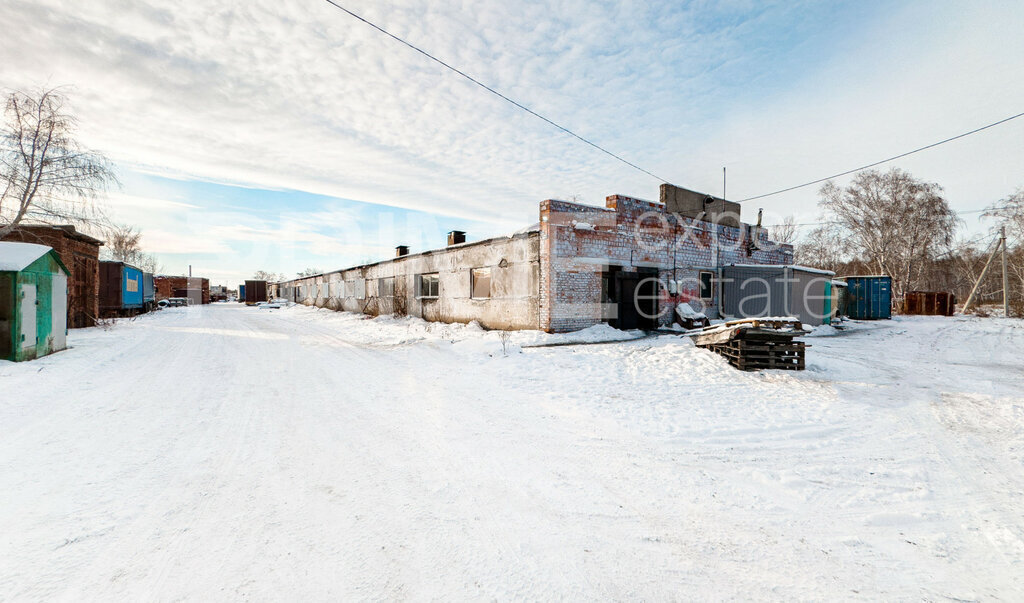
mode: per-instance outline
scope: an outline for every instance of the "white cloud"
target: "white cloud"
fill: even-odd
[[[146,229],[143,234],[142,245],[147,252],[158,254],[216,254],[229,253],[231,250],[224,241],[204,234],[158,229]]]
[[[120,192],[112,192],[107,194],[104,200],[105,205],[121,210],[130,209],[143,209],[147,211],[169,211],[173,212],[185,209],[197,209],[201,207],[192,203],[135,195],[131,195]]]
[[[0,9],[6,32],[0,40],[0,78],[7,85],[71,84],[84,138],[122,163],[163,174],[274,189],[291,189],[489,221],[505,227],[533,222],[540,199],[577,194],[595,204],[612,192],[654,198],[657,183],[514,108],[322,2],[287,3],[274,0],[166,3],[150,0],[78,2],[8,0]],[[826,9],[814,3],[697,3],[681,8],[672,3],[600,2],[478,2],[468,6],[407,0],[385,4],[352,0],[351,8],[629,159],[680,184],[707,191],[720,191],[722,165],[730,166],[730,197],[756,194],[854,166],[1017,112],[1024,92],[1021,12],[1014,2],[940,6],[925,2]],[[983,204],[1019,186],[1020,123],[900,162],[917,175],[945,184],[956,205]],[[287,230],[299,242],[321,251],[341,249],[289,216],[298,225],[223,222],[220,232],[255,244]],[[814,218],[814,190],[810,189],[762,202],[770,212]],[[183,233],[189,249],[205,248]],[[203,228],[220,218],[206,216]]]

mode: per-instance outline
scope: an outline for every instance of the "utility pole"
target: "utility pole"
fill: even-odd
[[[1002,250],[1002,276],[1003,298],[1004,316],[1008,318],[1010,317],[1009,308],[1009,285],[1007,265],[1007,258],[1006,229],[1004,224],[1001,229],[1001,236],[1000,238]]]
[[[997,239],[995,243],[994,248],[987,261],[970,294],[962,310],[963,313],[967,313],[971,306],[972,301],[976,293],[988,271],[991,264],[1003,243],[1003,239]]]

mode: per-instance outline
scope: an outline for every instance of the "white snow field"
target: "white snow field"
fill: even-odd
[[[527,348],[525,344],[599,339],[615,332],[597,327],[579,335],[512,334],[505,356],[499,333],[407,319],[374,319],[300,307],[274,311],[222,304],[158,312],[112,328],[71,331],[68,350],[27,364],[0,363],[0,600],[153,600],[778,599],[1022,600],[1024,591],[1024,322],[1003,319],[917,318],[854,324],[852,330],[808,338],[808,371],[743,373],[677,335],[598,345]]]

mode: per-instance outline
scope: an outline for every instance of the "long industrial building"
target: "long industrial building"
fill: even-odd
[[[432,321],[459,322],[478,321],[483,327],[501,329],[537,329],[549,332],[573,331],[606,321],[617,328],[651,328],[671,324],[676,305],[684,303],[713,317],[720,313],[721,267],[733,264],[792,265],[792,246],[773,244],[760,226],[740,222],[740,205],[668,184],[662,185],[660,203],[618,195],[608,196],[604,208],[556,200],[541,201],[538,224],[512,235],[467,243],[462,232],[450,232],[447,247],[413,254],[400,245],[393,259],[273,284],[270,294],[299,303],[361,313],[411,315]]]

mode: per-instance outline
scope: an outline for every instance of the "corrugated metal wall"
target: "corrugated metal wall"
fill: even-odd
[[[746,317],[785,316],[789,314],[787,300],[788,294],[787,271],[785,267],[779,266],[749,267],[743,266],[727,266],[722,268],[721,285],[722,289],[722,311],[728,317]]]
[[[792,269],[791,273],[792,285],[790,296],[790,314],[798,318],[804,325],[820,325],[825,323],[828,314],[825,294],[826,284],[831,279],[831,275]]]
[[[850,318],[860,320],[886,319],[891,317],[891,276],[852,276],[844,278],[848,285],[848,294],[846,308],[846,313]]]
[[[933,292],[911,291],[906,294],[904,302],[904,313],[914,315],[925,315],[952,316],[955,310],[955,296],[948,292]]]
[[[726,266],[721,269],[722,311],[725,316],[737,318],[751,318],[771,316],[794,316],[807,325],[823,325],[828,315],[825,297],[825,284],[832,279],[832,274],[786,266]]]

